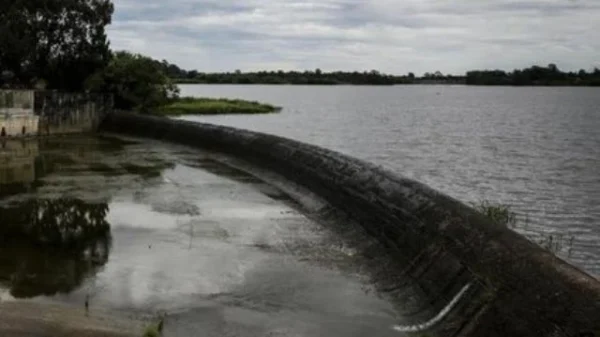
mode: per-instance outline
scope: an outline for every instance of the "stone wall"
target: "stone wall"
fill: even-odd
[[[37,134],[38,130],[38,124],[39,118],[34,115],[34,98],[33,91],[25,90],[2,90],[0,93],[0,137],[28,136]]]
[[[426,333],[445,337],[456,336],[546,336],[550,337],[573,336],[600,336],[600,282],[502,225],[495,223],[464,204],[418,182],[398,176],[372,164],[325,149],[276,136],[225,127],[130,114],[110,114],[100,126],[103,130],[169,141],[228,154],[280,175],[314,192],[335,208],[345,213],[372,236],[381,242],[398,261],[398,273],[415,280],[428,296],[425,302],[433,303],[441,298],[448,300],[447,308],[457,304],[454,316],[447,322]],[[401,280],[389,289],[401,288]],[[422,326],[415,322],[416,332]]]
[[[44,135],[92,132],[96,130],[101,119],[107,114],[112,111],[113,103],[111,95],[88,94],[84,93],[64,93],[48,91],[39,91],[35,93],[35,114],[40,117],[39,134]]]
[[[50,91],[16,90],[0,90],[0,137],[61,134],[91,132],[96,130],[101,119],[112,110],[113,105],[112,96],[95,94],[79,93],[66,93]]]
[[[0,90],[0,113],[4,114],[7,113],[33,113],[33,91],[27,90]]]

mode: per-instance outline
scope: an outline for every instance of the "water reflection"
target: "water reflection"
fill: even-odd
[[[16,194],[29,191],[35,180],[36,175],[35,171],[35,160],[39,153],[37,142],[27,141],[2,141],[0,144],[0,196],[7,195]]]
[[[94,275],[107,263],[111,247],[111,226],[106,219],[109,210],[108,202],[119,188],[140,177],[144,180],[160,176],[162,171],[173,165],[150,155],[135,155],[139,152],[131,151],[125,156],[124,147],[137,144],[113,138],[76,136],[59,138],[8,140],[0,142],[0,287],[9,291],[11,296],[17,298],[30,298],[43,295],[50,296],[60,293],[68,293],[78,288],[86,278]]]
[[[99,177],[136,176],[148,179],[159,177],[165,169],[174,167],[173,163],[152,156],[146,153],[140,154],[134,151],[129,154],[136,157],[123,156],[126,146],[135,146],[137,143],[109,137],[72,136],[74,137],[11,140],[0,141],[0,198],[36,191],[48,183],[44,179],[50,176],[58,177],[87,176],[94,173]]]
[[[108,260],[111,245],[110,224],[105,220],[109,209],[107,203],[89,203],[76,199],[57,199],[55,200],[30,200],[13,205],[0,207],[0,285],[9,289],[12,296],[18,298],[24,298],[70,292],[79,286],[87,276],[95,274]]]

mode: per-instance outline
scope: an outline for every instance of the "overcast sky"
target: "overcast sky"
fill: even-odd
[[[128,50],[167,60],[184,68],[204,71],[296,70],[320,68],[324,70],[379,70],[387,73],[402,74],[412,71],[418,74],[439,70],[445,73],[461,74],[470,69],[490,68],[511,69],[537,64],[556,63],[560,69],[571,70],[600,67],[600,0],[306,0],[113,0],[116,8],[109,35],[114,50]]]

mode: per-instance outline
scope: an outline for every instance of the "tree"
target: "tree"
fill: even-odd
[[[190,70],[192,71],[187,72],[187,76],[185,76],[189,79],[195,79],[198,75],[199,74],[198,71],[194,70]]]
[[[0,2],[0,72],[6,72],[14,84],[30,88],[36,80],[44,79],[51,89],[81,90],[87,77],[106,65],[110,59],[110,51],[105,28],[111,21],[114,8],[110,0],[5,0]]]
[[[177,97],[179,90],[168,77],[160,63],[141,55],[122,51],[116,53],[108,66],[95,74],[87,82],[87,87],[91,92],[112,93],[114,97],[115,109],[135,110],[146,113],[157,107],[168,103],[170,99]]]

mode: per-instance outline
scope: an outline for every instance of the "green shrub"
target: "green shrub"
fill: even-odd
[[[161,335],[156,324],[152,324],[147,327],[146,328],[144,331],[143,337],[161,337]]]
[[[493,204],[488,201],[481,201],[481,202],[473,204],[474,208],[478,211],[494,221],[513,229],[516,227],[517,217],[515,213],[511,211],[509,205]],[[528,237],[529,240],[537,244],[541,247],[555,254],[560,252],[564,249],[566,249],[569,255],[571,254],[575,237],[573,236],[566,236],[559,234],[550,234],[540,233],[540,238]],[[527,226],[528,222],[526,218],[525,222],[525,226]]]
[[[86,87],[92,92],[109,93],[114,95],[115,108],[125,110],[135,110],[146,113],[165,105],[178,96],[179,90],[177,86],[171,82],[159,63],[148,57],[127,52],[117,52],[106,67],[89,78],[86,83]]]
[[[474,208],[478,211],[486,216],[495,222],[506,226],[510,228],[515,228],[517,220],[516,214],[510,210],[509,206],[500,204],[493,204],[488,201],[481,201],[481,202],[473,204]]]

